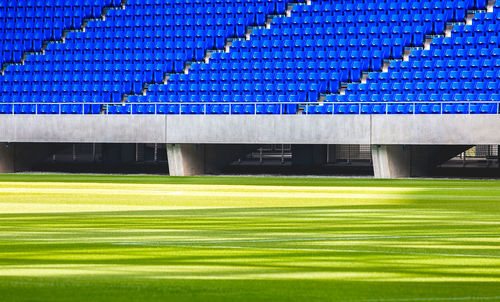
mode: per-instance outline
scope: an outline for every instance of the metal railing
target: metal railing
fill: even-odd
[[[500,114],[500,102],[484,101],[476,102],[380,102],[376,103],[366,102],[315,102],[252,102],[184,103],[176,102],[154,103],[25,103],[18,102],[14,103],[0,103],[0,115],[24,115],[28,114],[41,115],[68,115],[72,114],[83,115],[143,115],[147,114],[176,115],[295,115],[353,115],[374,114],[378,115],[403,114],[409,115],[428,114]],[[452,110],[454,106],[458,107]]]

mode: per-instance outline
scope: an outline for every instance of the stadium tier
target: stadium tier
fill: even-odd
[[[235,0],[169,1],[148,1],[128,0],[124,9],[109,10],[104,21],[89,21],[84,32],[73,31],[68,33],[64,43],[52,43],[48,45],[44,55],[29,55],[22,65],[8,65],[1,82],[3,102],[43,103],[106,102],[121,102],[123,94],[141,93],[145,83],[162,82],[165,73],[182,72],[186,62],[204,59],[206,49],[223,49],[227,38],[244,36],[247,25],[263,25],[268,14],[283,13],[286,7],[284,0],[257,1],[253,0],[239,1]],[[51,114],[55,106],[41,106],[42,112]],[[31,113],[35,106],[21,106],[21,112]],[[81,112],[81,106],[68,106],[67,110],[77,109],[75,113]]]
[[[309,114],[357,114],[498,113],[499,96],[500,48],[498,30],[500,23],[500,0],[495,5],[492,12],[484,12],[487,3],[481,0],[449,1],[400,0],[394,1],[323,1],[294,5],[289,16],[283,15],[289,3],[284,0],[172,0],[166,1],[128,0],[124,9],[110,9],[103,20],[90,20],[83,31],[69,31],[63,43],[49,43],[44,54],[28,55],[23,64],[9,65],[1,77],[0,113],[9,114]],[[462,24],[471,10],[476,12],[472,25]],[[428,36],[434,37],[429,50],[422,50]],[[450,37],[443,37],[447,26],[454,26]],[[202,63],[207,51],[211,51],[209,63]],[[391,60],[388,72],[382,72],[383,66]],[[227,53],[223,51],[229,39],[232,43]],[[360,84],[366,72],[370,72],[366,83]],[[244,38],[249,29],[253,29],[248,40]],[[408,49],[413,49],[408,58],[404,58]],[[263,26],[271,16],[270,26]],[[98,9],[88,11],[92,17]],[[169,78],[164,85],[165,74]]]
[[[340,102],[355,103],[355,105],[346,105],[345,111],[360,111],[368,113],[434,113],[498,113],[497,103],[487,103],[500,101],[500,35],[500,10],[493,13],[476,13],[472,25],[456,25],[453,29],[450,37],[440,37],[433,40],[429,50],[418,50],[411,53],[408,61],[395,61],[390,64],[388,72],[380,73],[371,73],[366,84],[349,84],[344,95],[330,95],[325,99],[329,102]],[[325,110],[324,106],[310,108],[311,112],[321,112]]]

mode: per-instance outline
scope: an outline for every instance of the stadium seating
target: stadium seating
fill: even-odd
[[[311,5],[298,5],[293,8],[291,17],[278,17],[273,19],[270,29],[255,29],[252,33],[249,41],[235,41],[232,45],[229,53],[213,53],[208,64],[194,64],[190,69],[188,74],[182,74],[171,77],[166,85],[151,85],[146,96],[134,98],[135,102],[157,102],[160,96],[166,95],[173,96],[167,100],[177,102],[198,102],[201,96],[204,102],[221,97],[230,102],[269,102],[269,96],[286,96],[283,101],[317,102],[320,94],[327,93],[337,93],[342,82],[358,82],[363,72],[381,69],[384,59],[401,59],[405,47],[422,45],[425,35],[443,33],[446,22],[463,20],[465,10],[473,7],[474,1],[459,2],[437,1],[430,2],[416,1],[393,1],[389,3],[373,0],[359,1],[323,1],[319,4]],[[237,113],[246,113],[243,106]]]
[[[3,102],[107,102],[121,102],[123,94],[138,94],[142,92],[145,83],[163,82],[165,73],[178,73],[183,71],[186,62],[203,60],[207,49],[223,49],[227,38],[244,36],[247,26],[263,25],[269,14],[284,13],[287,3],[283,0],[154,0],[150,1],[138,0],[128,0],[125,9],[108,10],[105,21],[89,21],[84,32],[73,31],[68,33],[64,43],[49,43],[44,55],[29,55],[26,59],[24,65],[9,65],[0,80]]]
[[[105,21],[90,20],[83,31],[69,31],[64,43],[49,43],[45,54],[29,55],[23,65],[9,65],[0,80],[0,114],[297,114],[441,114],[498,113],[500,66],[500,0],[495,5],[493,12],[484,12],[486,1],[414,0],[328,0],[310,5],[300,4],[294,6],[290,16],[274,16],[269,29],[262,26],[270,15],[283,14],[290,0],[128,0],[124,9],[108,10]],[[71,5],[84,9],[85,15],[68,9],[72,28],[86,16],[96,16],[103,6],[116,5],[115,0],[95,6],[80,1]],[[454,23],[451,37],[441,36],[449,22],[463,22],[469,10],[478,10],[471,25]],[[52,34],[42,39],[54,39],[59,29],[54,22],[48,22]],[[24,11],[35,7],[30,0],[22,0],[17,5]],[[430,50],[422,50],[424,39],[430,35],[434,36]],[[51,8],[60,9],[58,0],[43,2]],[[401,60],[408,47],[415,48],[407,61]],[[386,60],[391,60],[388,72],[380,72]],[[233,40],[228,52],[222,52],[228,38]],[[201,62],[208,50],[212,50],[208,64]],[[248,40],[243,38],[248,28],[253,28]],[[369,72],[367,83],[361,84],[360,79]],[[340,93],[340,87],[347,84],[346,93]],[[320,96],[326,94],[326,100],[320,102]],[[3,25],[1,30],[9,30],[9,26]],[[163,83],[166,73],[168,77],[167,84]]]
[[[28,51],[35,52],[42,50],[42,42],[50,40],[61,40],[64,30],[75,29],[81,28],[83,19],[101,17],[103,7],[110,6],[119,6],[122,0],[78,0],[74,1],[56,0],[0,0],[0,24],[2,24],[0,31],[0,66],[4,63],[18,63],[22,60],[23,53]]]
[[[361,113],[390,114],[403,114],[407,113],[422,114],[452,113],[457,114],[498,113],[498,103],[486,103],[500,101],[500,10],[496,9],[493,13],[478,12],[474,17],[472,25],[457,25],[453,28],[451,37],[440,37],[433,40],[429,50],[417,50],[412,52],[408,61],[393,61],[389,67],[389,71],[385,73],[370,73],[366,84],[349,84],[344,95],[328,95],[326,101],[331,102],[352,102],[362,104]],[[407,106],[398,102],[414,102],[419,104]]]

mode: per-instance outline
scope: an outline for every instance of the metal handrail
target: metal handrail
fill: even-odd
[[[471,105],[496,105],[493,113],[487,112],[481,112],[484,114],[496,114],[500,113],[500,101],[469,101],[463,102],[455,101],[447,102],[443,101],[435,102],[410,102],[406,101],[400,102],[328,102],[323,102],[215,102],[164,102],[160,103],[156,102],[94,103],[85,102],[65,103],[50,103],[18,102],[0,103],[0,110],[2,105],[11,106],[9,112],[0,112],[0,116],[4,114],[9,114],[16,115],[21,114],[50,115],[61,114],[65,115],[70,114],[90,115],[105,114],[127,115],[128,114],[140,115],[144,114],[179,115],[222,115],[275,114],[280,114],[293,115],[298,113],[316,115],[377,114],[394,114],[387,110],[386,106],[382,113],[371,113],[362,111],[362,105],[408,105],[412,110],[406,113],[395,113],[399,114],[471,114]],[[427,113],[416,112],[415,108],[419,105],[439,105],[439,110]],[[445,107],[448,105],[467,105],[467,111],[455,113],[446,112]],[[202,106],[202,111],[195,113],[183,113],[181,109],[181,105],[191,105]],[[319,113],[309,113],[311,106],[332,106],[331,112]],[[274,112],[266,113],[259,113],[257,106],[262,106],[271,105],[278,106]],[[223,113],[212,113],[208,111],[209,107],[216,106],[229,106],[228,111]],[[237,106],[251,106],[250,112],[246,113],[237,113],[233,112],[233,108]],[[35,106],[34,110],[27,113],[23,112],[16,112],[15,106]],[[172,106],[170,105],[178,106],[179,110],[175,112],[163,112],[159,110],[160,106]],[[154,106],[154,112],[133,112],[139,106]],[[63,106],[80,106],[81,112],[63,112]],[[44,113],[38,111],[42,110],[42,106],[57,106],[55,112]],[[340,106],[354,106],[352,111],[346,113],[335,111]],[[125,112],[110,112],[109,107],[116,108],[127,108]],[[92,106],[97,106],[98,112],[92,112]],[[291,111],[287,111],[288,106],[296,105]]]

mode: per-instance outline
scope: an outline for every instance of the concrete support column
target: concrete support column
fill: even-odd
[[[203,146],[194,144],[167,144],[167,156],[169,171],[169,176],[186,176],[199,175],[204,174],[205,170],[205,162]]]
[[[0,173],[11,173],[15,172],[14,169],[14,147],[12,144],[0,143]]]
[[[408,146],[400,145],[372,145],[371,149],[372,151],[372,156],[374,175],[377,178],[403,178],[411,176],[411,153]]]
[[[169,174],[172,176],[189,176],[206,174],[217,173],[226,165],[250,152],[258,147],[254,145],[213,144],[167,144],[167,157],[169,168]]]
[[[395,178],[418,177],[429,176],[437,165],[441,164],[460,153],[470,148],[472,146],[464,145],[371,145],[374,174],[375,178]]]

